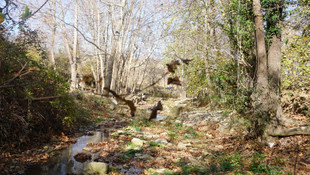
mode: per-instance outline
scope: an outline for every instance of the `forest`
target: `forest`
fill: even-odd
[[[87,0],[0,0],[0,175],[86,175],[90,174],[151,175],[236,174],[307,175],[310,170],[310,0]]]

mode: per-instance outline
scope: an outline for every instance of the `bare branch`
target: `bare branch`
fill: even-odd
[[[25,22],[25,21],[33,16],[45,6],[48,1],[49,0],[46,0],[37,10],[26,18],[23,19],[17,23],[13,24],[10,26],[2,30],[0,33],[1,34],[13,27],[22,23]]]

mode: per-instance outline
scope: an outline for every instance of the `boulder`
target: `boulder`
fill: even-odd
[[[88,174],[98,174],[103,175],[108,173],[108,165],[106,163],[100,162],[92,162],[88,163],[85,167],[84,166],[83,173]]]
[[[159,138],[160,139],[156,139],[155,142],[159,144],[167,144],[169,142],[165,139]]]
[[[145,141],[137,138],[133,138],[131,141],[134,145],[140,146],[144,146],[143,145]]]

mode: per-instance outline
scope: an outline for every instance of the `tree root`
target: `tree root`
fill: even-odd
[[[298,135],[310,135],[310,126],[300,126],[302,127],[286,128],[271,128],[267,130],[267,134],[270,136],[277,137],[284,137]]]

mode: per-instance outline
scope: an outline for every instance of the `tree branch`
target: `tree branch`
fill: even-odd
[[[45,6],[48,1],[49,0],[46,0],[36,11],[27,17],[23,19],[17,23],[13,24],[10,26],[4,29],[0,32],[0,35],[11,28],[16,26],[17,25],[18,25],[24,22],[28,19],[32,17],[33,16]]]

